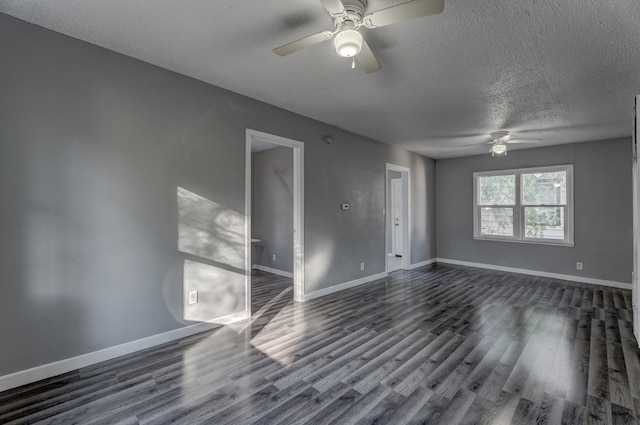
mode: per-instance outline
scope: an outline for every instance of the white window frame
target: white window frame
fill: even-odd
[[[474,239],[536,244],[570,246],[574,246],[574,197],[573,164],[502,170],[478,172],[473,172],[473,199]],[[521,184],[523,174],[529,174],[555,172],[566,172],[566,205],[562,205],[565,211],[565,239],[548,239],[527,237],[525,233],[524,208],[533,205],[523,205],[522,200],[523,196]],[[502,176],[500,175],[515,175],[515,205],[505,205],[500,207],[514,208],[513,217],[514,221],[513,236],[495,235],[483,235],[480,231],[481,227],[480,222],[481,217],[480,208],[487,207],[478,205],[478,181],[480,177]],[[558,204],[552,205],[535,205],[554,207]]]

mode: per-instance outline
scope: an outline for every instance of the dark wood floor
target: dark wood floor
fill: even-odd
[[[585,285],[529,276],[438,264],[413,271],[394,272],[385,280],[301,304],[293,304],[291,280],[260,272],[254,274],[254,312],[251,323],[229,326],[0,394],[0,423],[153,424],[619,424],[640,424],[640,352],[631,329],[631,291]]]

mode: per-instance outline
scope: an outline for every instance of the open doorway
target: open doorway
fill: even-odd
[[[304,283],[303,184],[303,167],[304,145],[300,142],[269,134],[247,129],[246,136],[245,192],[246,240],[245,246],[246,256],[246,311],[251,314],[252,295],[251,274],[253,267],[276,275],[293,278],[293,298],[297,301],[304,301]],[[279,200],[275,199],[269,211],[257,211],[254,202],[256,188],[254,170],[261,170],[261,179],[270,178],[274,187],[279,187],[286,192]],[[260,235],[254,234],[254,214],[259,215],[263,226],[265,221],[274,220],[273,225],[277,227]],[[266,162],[256,169],[256,156],[264,156]],[[261,193],[262,205],[265,205],[264,196],[269,194]]]
[[[409,183],[410,169],[405,167],[392,164],[386,164],[386,221],[386,268],[387,272],[391,272],[403,269],[408,269],[410,265],[410,253],[409,210],[410,200]]]

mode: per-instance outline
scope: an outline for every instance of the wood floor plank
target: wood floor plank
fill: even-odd
[[[541,335],[537,340],[540,343],[539,352],[536,360],[531,363],[531,372],[522,390],[522,397],[535,404],[539,404],[542,402],[549,377],[551,371],[549,367],[553,362],[558,344],[558,341]]]
[[[576,404],[584,406],[587,402],[588,383],[589,373],[589,365],[590,345],[588,341],[576,339],[573,347],[572,358],[571,362],[573,366],[569,378],[566,395],[566,399]]]
[[[520,357],[529,339],[529,336],[515,337],[496,365],[492,372],[485,381],[482,387],[478,392],[478,395],[490,401],[496,402],[503,391],[504,385],[509,377],[516,363]]]
[[[296,410],[292,412],[290,416],[286,419],[285,423],[293,425],[298,424],[304,424],[319,411],[343,396],[350,391],[354,391],[342,383],[337,383],[333,388],[323,393],[317,395],[306,404],[301,406]]]
[[[560,398],[565,399],[571,380],[572,368],[574,366],[572,362],[573,355],[574,343],[571,339],[561,338],[556,349],[554,361],[550,369],[550,373],[545,392],[550,394],[551,397]]]
[[[536,415],[535,424],[538,425],[548,425],[561,424],[564,410],[564,400],[559,398],[553,397],[546,393]]]
[[[391,391],[383,400],[363,415],[361,419],[356,422],[357,425],[383,424],[388,423],[392,423],[394,422],[389,422],[394,415],[402,405],[406,398],[398,393]],[[347,418],[340,418],[341,420]]]
[[[431,340],[422,347],[416,347],[419,351],[415,352],[412,356],[404,361],[401,367],[397,369],[385,379],[381,382],[385,385],[394,389],[410,376],[413,373],[436,352],[446,345],[449,342],[451,335],[447,333],[444,333],[437,337],[432,336],[427,338]]]
[[[622,339],[621,343],[623,350],[631,396],[635,399],[640,399],[640,350],[635,340],[626,339]]]
[[[620,343],[612,342],[607,342],[607,349],[608,370],[609,382],[609,400],[613,403],[631,410],[634,408],[625,362],[623,350]]]
[[[452,397],[445,397],[451,400],[445,408],[439,420],[439,423],[444,424],[457,424],[463,419],[476,397],[475,394],[461,387]]]
[[[356,423],[366,414],[371,411],[376,409],[383,400],[391,393],[390,389],[382,385],[378,385],[376,388],[356,400],[334,420],[329,423],[332,425],[352,425]]]
[[[599,424],[640,424],[640,350],[632,329],[631,293],[627,290],[504,272],[441,264],[435,264],[408,271],[396,271],[383,279],[303,303],[292,302],[292,280],[260,271],[252,272],[252,319],[178,340],[52,378],[0,393],[0,422],[4,425],[76,423],[81,425],[318,424],[510,424],[514,425]]]
[[[567,400],[565,403],[562,420],[562,425],[583,425],[586,421],[586,407],[575,404]]]
[[[606,339],[591,337],[590,354],[589,375],[588,382],[588,394],[604,400],[609,400],[609,371]]]
[[[433,393],[431,397],[426,402],[417,412],[412,419],[407,422],[408,425],[418,425],[437,424],[441,423],[441,417],[447,406],[450,401],[436,393]]]
[[[516,424],[528,425],[529,424],[534,424],[538,415],[539,405],[531,401],[524,398],[520,398],[518,405],[511,420],[511,423]]]
[[[501,391],[488,414],[489,423],[504,424],[513,424],[512,419],[517,409],[521,399],[521,397],[506,391]]]
[[[611,414],[611,405],[606,401],[602,399],[589,395],[587,401],[587,425],[603,425],[611,423],[612,419]]]
[[[458,425],[471,425],[486,424],[490,423],[489,419],[490,411],[491,406],[492,408],[492,403],[487,400],[483,399],[482,397],[476,396],[474,400],[461,419],[458,423]]]
[[[512,335],[501,335],[496,342],[486,354],[475,368],[468,376],[464,385],[465,388],[475,393],[476,393],[481,389],[503,355],[506,350],[512,342]]]
[[[448,338],[448,341],[430,357],[424,361],[404,379],[394,387],[394,390],[406,396],[408,396],[418,386],[427,382],[428,376],[442,364],[453,352],[457,350],[460,345],[465,339],[459,335],[455,335],[452,337]],[[442,335],[447,335],[446,333]]]
[[[470,374],[485,356],[486,354],[495,343],[496,339],[494,335],[487,335],[476,341],[471,340],[472,344],[471,350],[467,356],[463,358],[461,357],[466,353],[467,349],[459,349],[458,357],[450,356],[456,362],[449,362],[448,367],[444,364],[428,377],[428,383],[427,387],[436,391],[445,397],[450,399],[458,392],[467,378]]]
[[[420,346],[428,338],[422,337],[423,332],[417,331],[398,342],[362,367],[343,379],[344,382],[363,394],[370,391],[384,379],[394,372],[402,363],[400,356],[408,349],[413,346]]]
[[[397,425],[404,425],[408,423],[428,401],[434,394],[432,391],[419,386],[410,396],[405,398],[401,405],[386,418],[387,422],[386,423]]]
[[[637,421],[632,409],[627,409],[626,407],[620,406],[614,403],[611,403],[611,407],[612,425],[636,425]]]
[[[522,395],[529,377],[533,372],[538,373],[540,369],[534,369],[533,365],[535,365],[540,354],[546,346],[544,337],[537,335],[533,335],[524,347],[520,356],[514,366],[504,385],[503,389],[513,394]]]

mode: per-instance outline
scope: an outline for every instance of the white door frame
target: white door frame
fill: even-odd
[[[246,301],[245,308],[249,317],[251,313],[251,237],[251,223],[252,183],[251,148],[253,140],[259,140],[278,145],[289,147],[293,149],[293,247],[294,251],[293,266],[293,279],[294,301],[303,302],[305,292],[304,285],[304,144],[298,141],[250,129],[246,129],[245,190],[245,233],[246,237],[245,246],[245,268],[246,272],[245,285]]]
[[[389,212],[391,215],[389,218],[391,222],[391,238],[392,254],[397,256],[399,251],[402,257],[403,244],[402,246],[403,234],[402,230],[403,220],[403,215],[404,209],[402,204],[403,198],[402,178],[393,178],[389,180],[390,182],[390,199]],[[399,199],[400,203],[400,211],[397,217],[396,213],[396,206]],[[398,219],[400,226],[396,226],[396,218]],[[397,242],[399,238],[400,243]]]
[[[389,171],[401,172],[403,199],[402,235],[402,268],[406,270],[410,268],[411,262],[410,219],[411,196],[410,183],[410,169],[407,167],[386,163],[385,168],[386,211],[385,224],[385,271],[388,272],[388,256],[386,255],[389,238],[391,237],[387,224],[391,216],[390,207],[390,196]]]

